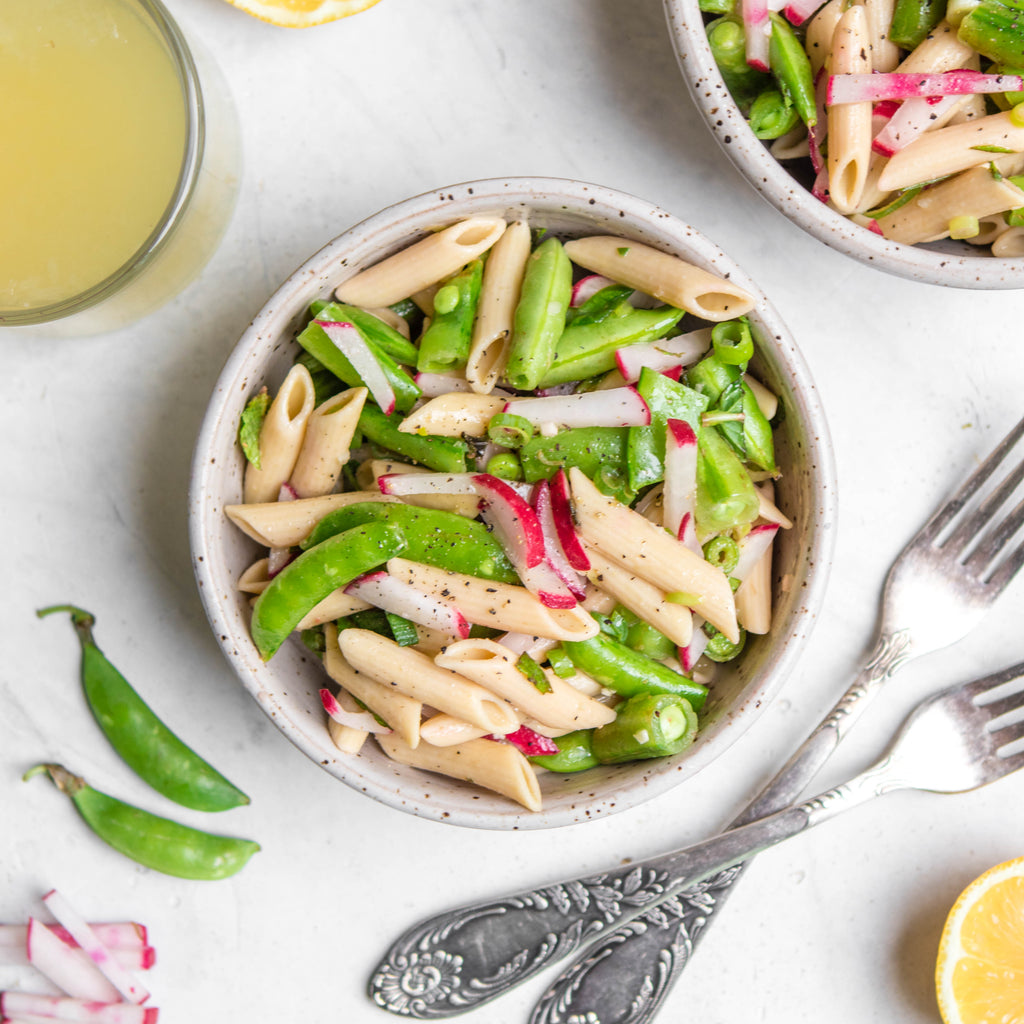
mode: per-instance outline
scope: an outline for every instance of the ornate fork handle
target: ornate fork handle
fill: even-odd
[[[698,869],[688,851],[675,851],[608,872],[548,886],[442,913],[411,928],[394,943],[370,980],[369,993],[378,1005],[392,1013],[423,1019],[441,1018],[471,1011],[627,921],[632,923],[602,941],[598,959],[588,957],[585,989],[564,974],[551,1004],[566,1008],[539,1020],[576,1020],[589,1024],[621,1018],[606,1017],[606,999],[582,1011],[576,1009],[577,998],[601,981],[602,970],[612,973],[619,992],[630,975],[622,969],[619,957],[634,940],[644,936],[643,962],[652,954],[658,963],[665,948],[679,964],[677,935],[687,955],[694,939],[721,901],[741,869],[733,866],[691,890],[683,890]],[[773,782],[746,811],[740,821],[751,821],[791,804],[832,751],[865,700],[904,661],[908,642],[900,633],[882,636],[869,662],[850,689]],[[650,973],[643,973],[643,988],[651,988]],[[627,1016],[622,1021],[650,1019]],[[614,961],[606,951],[616,950]]]

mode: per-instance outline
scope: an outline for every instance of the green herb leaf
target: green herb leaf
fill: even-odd
[[[532,684],[541,694],[551,692],[551,685],[537,662],[524,652],[515,663],[517,668]]]
[[[238,436],[240,445],[247,460],[257,469],[261,469],[259,438],[270,400],[267,389],[265,385],[247,404],[241,415]]]
[[[977,151],[1000,154],[1011,154],[1018,151],[1011,149],[995,145],[977,145],[969,148]]]

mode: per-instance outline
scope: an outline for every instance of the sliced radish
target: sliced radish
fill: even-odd
[[[629,386],[599,391],[562,396],[510,400],[503,410],[523,417],[536,425],[555,424],[564,428],[589,427],[593,426],[612,427],[641,426],[650,424],[651,418],[647,404],[634,387]]]
[[[561,544],[560,535],[553,512],[553,502],[548,481],[544,480],[538,484],[534,503],[545,541],[545,547],[548,563],[578,602],[586,596],[585,581],[571,563]]]
[[[808,132],[809,153],[813,169],[819,177],[826,168],[826,162],[824,158],[822,149],[827,133],[827,116],[826,97],[829,77],[827,71],[822,67],[815,78],[815,94],[816,116],[815,124]]]
[[[576,532],[571,509],[568,480],[563,467],[559,469],[549,482],[549,491],[551,502],[551,508],[560,546],[572,568],[585,573],[590,567],[590,562]]]
[[[159,1010],[152,1007],[146,1008],[128,1003],[112,1003],[11,991],[0,993],[0,1016],[6,1021],[35,1021],[40,1020],[55,1021],[89,1022],[93,1024],[157,1024]]]
[[[779,529],[778,524],[771,523],[754,526],[738,543],[739,551],[739,556],[736,566],[728,575],[743,582],[771,545]]]
[[[616,283],[610,279],[597,274],[591,274],[580,279],[572,288],[570,303],[571,307],[578,307],[603,289]]]
[[[833,105],[890,100],[905,100],[909,98],[1013,92],[1020,91],[1024,85],[1024,79],[1017,75],[992,75],[970,70],[960,69],[937,74],[920,74],[893,72],[862,74],[836,74],[830,76],[827,91],[827,104]]]
[[[706,647],[709,639],[702,628],[705,620],[694,614],[692,626],[693,630],[690,643],[685,647],[678,648],[679,660],[684,672],[690,674]]]
[[[953,96],[908,99],[899,105],[882,128],[876,134],[872,143],[872,150],[882,156],[889,157],[904,148],[924,133],[960,101],[960,96]]]
[[[535,393],[536,397],[550,397],[566,395],[574,393],[579,383],[574,381],[551,386],[551,387],[537,389]]]
[[[109,949],[103,944],[84,918],[59,891],[51,890],[42,897],[42,901],[57,920],[67,931],[78,945],[125,1000],[138,1005],[146,1001],[151,993],[131,976],[116,960]]]
[[[106,922],[89,924],[94,932],[108,948],[153,948],[148,946],[148,936],[146,927],[138,922]],[[24,947],[26,939],[26,926],[15,924],[0,924],[0,949],[12,946]],[[68,945],[75,945],[74,939],[64,927],[58,924],[49,925],[52,931]]]
[[[877,220],[873,219],[870,219],[867,225],[868,230],[876,234],[884,236],[884,234]]]
[[[121,1000],[118,991],[93,962],[79,950],[67,945],[44,924],[30,916],[26,932],[26,950],[29,962],[66,994],[74,997],[108,1003]]]
[[[319,692],[322,705],[326,713],[335,721],[342,725],[365,732],[376,734],[390,734],[393,730],[382,724],[369,712],[349,712],[344,709],[329,689],[321,688]]]
[[[642,369],[646,367],[660,372],[673,369],[696,362],[711,345],[711,328],[706,328],[671,338],[627,346],[616,351],[616,364],[626,383],[633,383],[639,379]]]
[[[356,327],[352,323],[316,320],[315,323],[322,328],[332,342],[348,360],[378,406],[388,415],[394,412],[396,399],[392,385],[369,347]]]
[[[519,729],[502,737],[488,736],[487,739],[498,740],[504,739],[513,745],[525,755],[530,756],[546,755],[559,753],[559,749],[556,743],[551,739],[538,733],[523,724]]]
[[[468,381],[464,377],[422,372],[415,375],[414,381],[421,391],[424,398],[432,398],[455,392],[469,392],[471,388]]]
[[[663,526],[699,555],[700,549],[696,541],[696,534],[692,526],[695,508],[697,485],[697,439],[693,428],[685,420],[669,419],[667,425],[664,490],[663,495]]]
[[[746,63],[759,71],[767,72],[770,70],[769,51],[769,38],[771,26],[768,7],[765,0],[741,0],[741,13],[746,43]]]
[[[358,597],[383,610],[410,620],[415,623],[464,639],[470,635],[470,625],[460,612],[449,603],[424,593],[413,586],[382,571],[377,571],[360,577],[344,588],[347,594]]]
[[[507,482],[488,474],[475,474],[472,479],[483,501],[482,517],[493,529],[496,537],[517,569],[535,567],[544,560],[544,537],[534,509]]]
[[[822,6],[825,0],[790,0],[783,8],[784,17],[794,26],[800,26]]]
[[[391,473],[379,476],[377,483],[382,494],[400,496],[405,496],[417,494],[445,494],[468,495],[476,494],[477,490],[474,481],[475,474],[467,473],[446,474],[442,473]]]

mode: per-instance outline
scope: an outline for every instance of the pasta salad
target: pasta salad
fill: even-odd
[[[728,89],[757,137],[807,185],[818,199],[868,229],[898,243],[916,244],[955,239],[990,248],[998,258],[1024,255],[1024,33],[1017,5],[999,0],[867,0],[700,0],[710,49]]]
[[[756,347],[747,317],[754,300],[733,283],[637,241],[608,235],[564,240],[499,218],[473,217],[440,230],[342,283],[331,301],[317,301],[297,339],[300,353],[273,398],[263,387],[242,413],[238,440],[247,460],[242,501],[224,509],[232,522],[267,550],[239,579],[239,589],[253,596],[251,634],[265,660],[296,632],[322,657],[326,676],[321,696],[329,732],[338,749],[355,756],[370,737],[392,760],[481,785],[535,811],[542,807],[537,771],[567,772],[678,753],[694,741],[716,663],[738,657],[748,636],[771,628],[771,551],[777,530],[792,525],[773,503],[775,398],[747,369]]]

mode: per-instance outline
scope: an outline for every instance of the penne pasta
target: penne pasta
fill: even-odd
[[[976,57],[975,51],[971,47],[960,41],[954,28],[946,21],[942,21],[903,61],[896,69],[899,73],[940,73],[969,66]]]
[[[487,250],[500,238],[506,227],[505,221],[496,217],[474,217],[449,226],[424,238],[410,246],[357,274],[337,287],[335,293],[339,301],[365,307],[386,307],[411,296],[450,276],[467,263]],[[432,302],[428,311],[433,312]]]
[[[438,747],[450,747],[489,735],[487,730],[441,712],[426,719],[420,724],[420,735],[423,742]]]
[[[453,644],[435,658],[436,664],[457,672],[510,702],[521,712],[547,726],[570,730],[599,727],[614,720],[615,714],[611,708],[587,697],[552,673],[548,678],[549,690],[543,693],[517,668],[515,655],[494,640],[466,639]]]
[[[888,38],[896,0],[860,0],[865,10],[871,50],[871,65],[876,72],[893,72],[900,63],[900,48]]]
[[[830,61],[835,29],[842,15],[847,0],[829,0],[813,17],[808,24],[805,46],[815,77]]]
[[[289,482],[300,498],[329,494],[335,489],[343,466],[349,459],[350,447],[368,391],[364,386],[347,390],[330,398],[314,409],[308,421],[303,442]]]
[[[516,221],[508,226],[491,250],[484,268],[483,277],[469,355],[465,369],[465,376],[473,391],[482,394],[490,394],[504,368],[516,305],[518,301],[531,245],[530,229],[526,221]]]
[[[269,558],[265,557],[258,560],[248,567],[239,578],[237,584],[237,589],[243,593],[259,595],[269,583],[270,579],[268,574]]]
[[[489,734],[502,735],[517,730],[519,722],[510,706],[478,685],[454,672],[441,668],[427,655],[413,649],[400,647],[393,641],[367,630],[346,628],[339,636],[338,645],[343,657],[354,668],[416,700],[487,730]]]
[[[340,723],[328,716],[327,723],[327,730],[335,746],[343,753],[357,754],[361,749],[369,733],[364,730]],[[337,701],[344,711],[354,714],[364,712],[358,703],[345,691],[341,690],[336,696]]]
[[[484,394],[451,392],[429,400],[402,420],[398,428],[402,433],[425,434],[450,437],[460,437],[467,435],[474,437],[485,437],[490,419],[504,409],[507,399]]]
[[[773,494],[769,493],[773,489],[769,480],[755,488],[758,496],[759,504],[758,517],[765,521],[777,524],[784,529],[790,529],[793,525],[792,521],[779,510],[775,504]]]
[[[565,251],[573,262],[652,296],[670,305],[711,321],[722,321],[746,314],[753,308],[754,300],[745,290],[725,279],[694,266],[679,258],[638,242],[613,236],[592,236],[573,240],[565,243]]]
[[[769,421],[774,418],[778,410],[778,397],[768,388],[749,373],[744,373],[743,378],[744,382],[749,386],[762,413]]]
[[[268,410],[259,435],[260,467],[251,462],[247,462],[244,480],[244,500],[246,504],[276,501],[282,485],[288,481],[293,470],[303,442],[307,423],[314,409],[315,392],[310,372],[301,364],[295,364],[290,370]]]
[[[566,608],[549,608],[523,587],[495,582],[414,562],[401,558],[393,558],[386,564],[389,573],[421,590],[456,606],[467,621],[505,631],[559,640],[583,640],[596,636],[600,628],[584,607]]]
[[[315,605],[297,625],[295,630],[302,631],[326,623],[330,623],[358,612],[370,609],[372,605],[361,599],[347,594],[343,588],[339,588]]]
[[[1011,227],[999,234],[992,243],[993,256],[1008,258],[1024,256],[1024,228],[1018,227]]]
[[[466,781],[506,796],[532,811],[540,811],[542,804],[540,788],[533,770],[526,758],[511,744],[478,739],[454,746],[440,747],[423,744],[413,750],[394,735],[376,737],[378,743],[389,757],[400,763]]]

